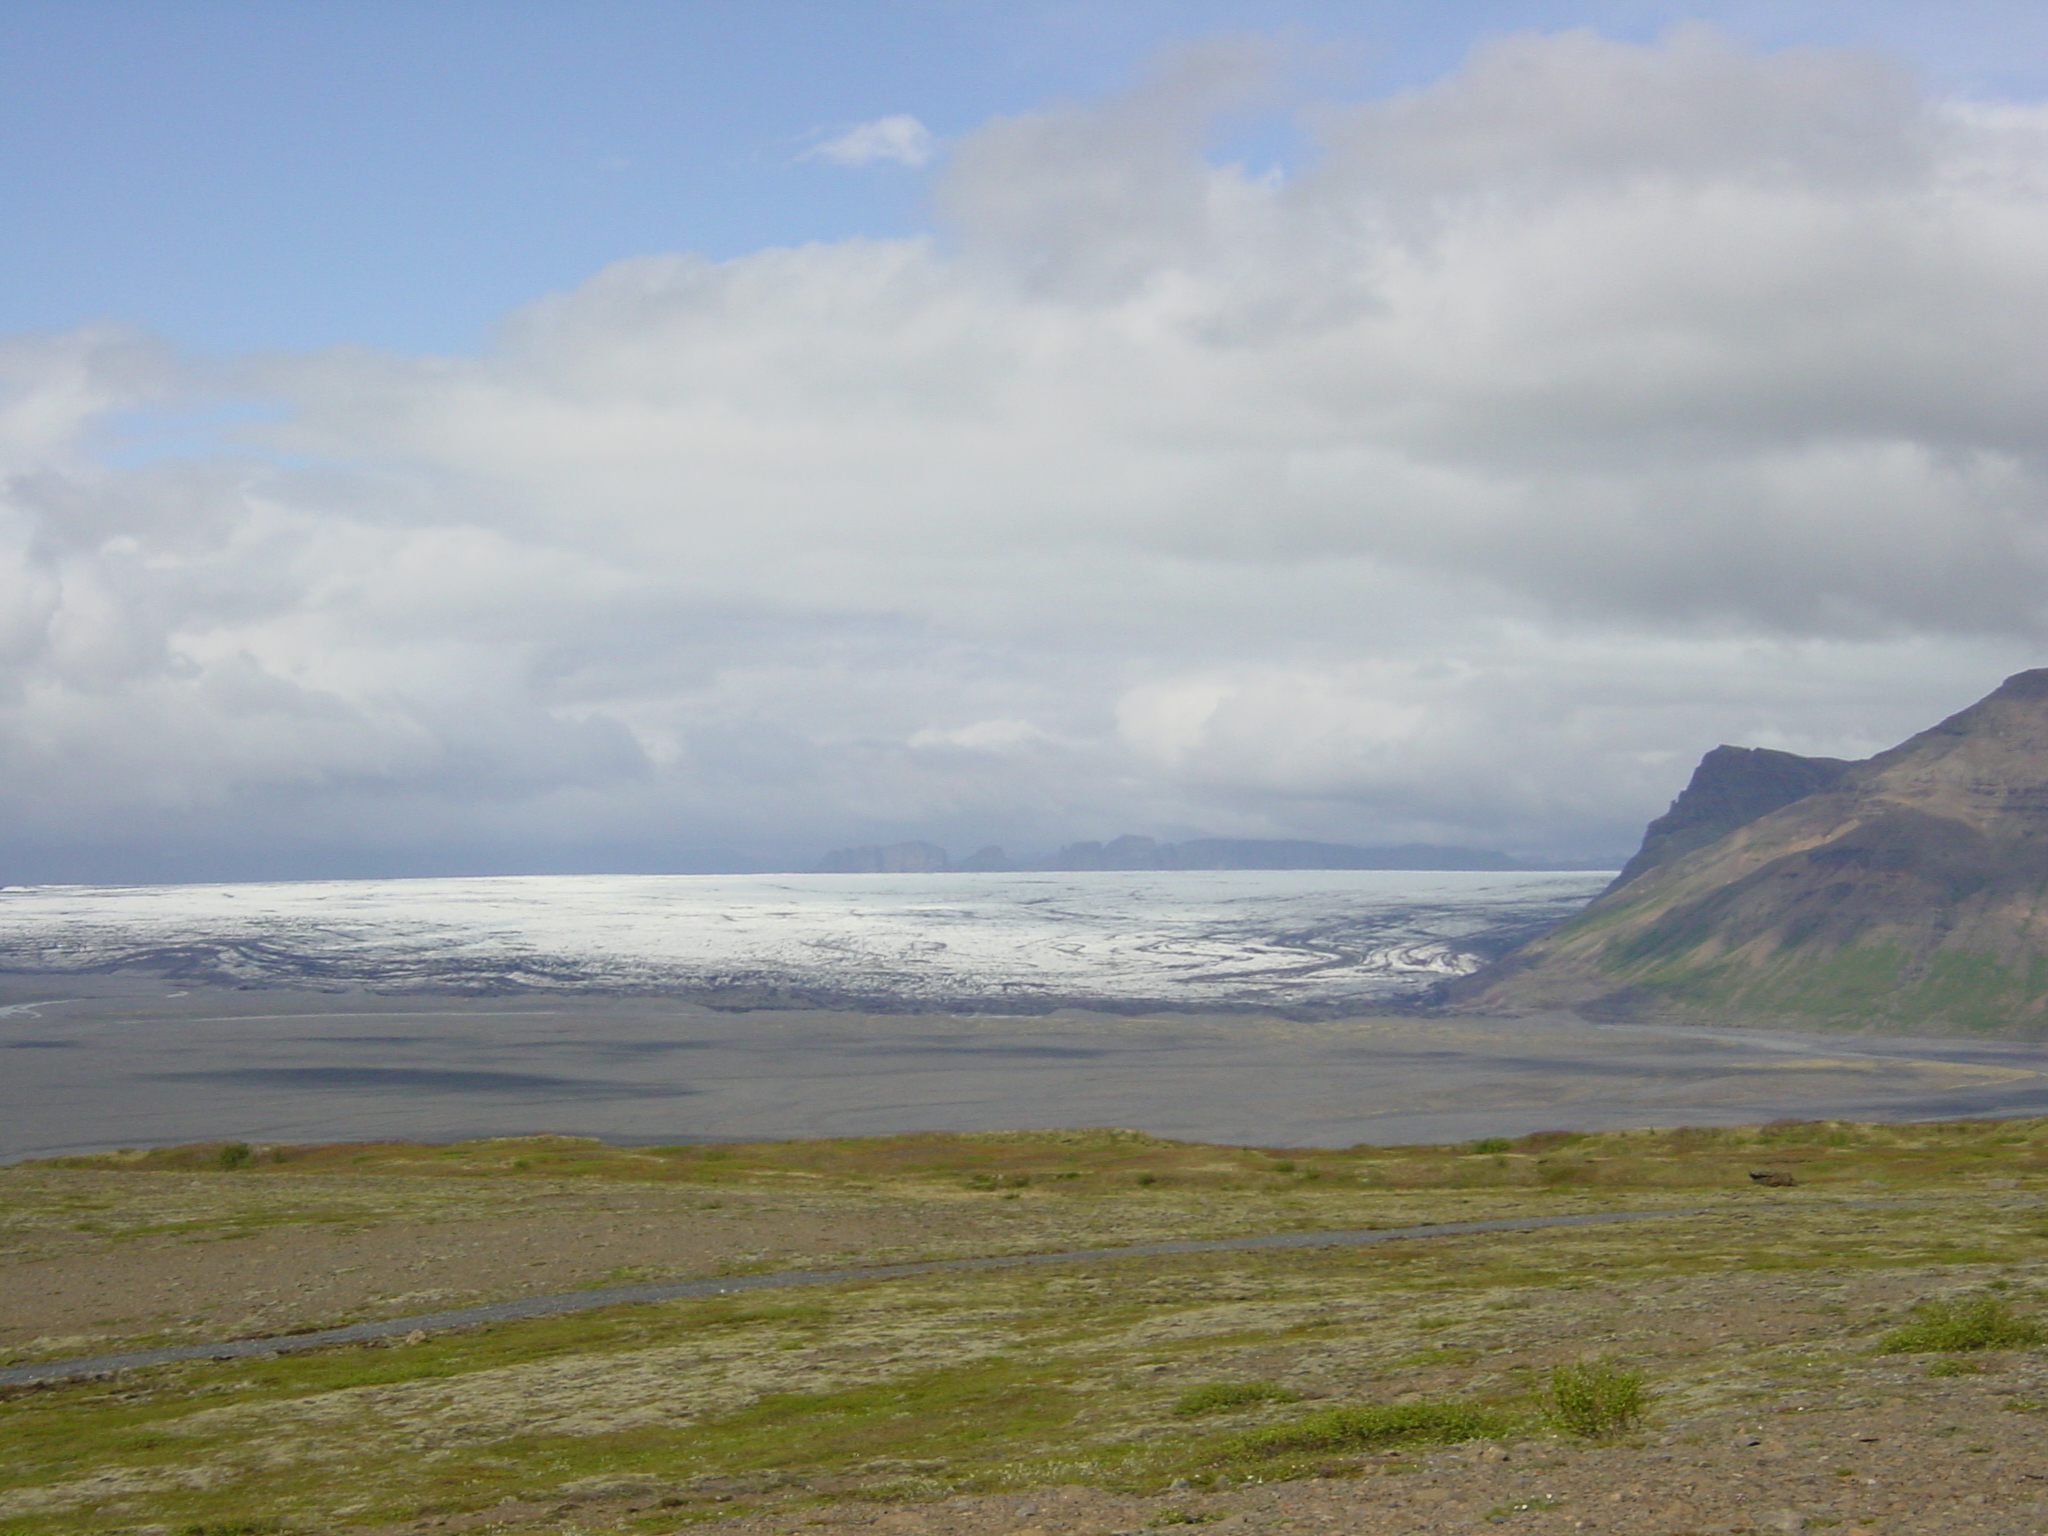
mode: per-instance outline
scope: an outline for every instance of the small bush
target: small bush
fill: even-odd
[[[1255,1381],[1231,1383],[1211,1383],[1189,1390],[1175,1401],[1172,1411],[1181,1417],[1194,1417],[1269,1402],[1291,1402],[1300,1400],[1300,1393],[1273,1383]]]
[[[1512,1144],[1507,1137],[1487,1137],[1475,1141],[1471,1146],[1471,1151],[1475,1154],[1503,1154],[1510,1151]]]
[[[255,1155],[251,1147],[246,1143],[237,1141],[224,1144],[219,1150],[217,1157],[218,1165],[224,1170],[234,1170],[248,1166],[254,1162]]]
[[[1256,1457],[1367,1450],[1395,1444],[1414,1443],[1450,1443],[1500,1436],[1512,1426],[1502,1413],[1469,1405],[1420,1402],[1324,1410],[1288,1424],[1248,1431],[1235,1438],[1237,1452]]]
[[[1003,1175],[985,1172],[969,1174],[966,1181],[968,1186],[980,1190],[992,1190],[1000,1188],[1027,1188],[1031,1183],[1031,1175],[1019,1173]]]
[[[1550,1413],[1555,1422],[1570,1432],[1587,1438],[1603,1438],[1626,1431],[1641,1420],[1648,1402],[1643,1375],[1603,1361],[1586,1361],[1559,1365],[1552,1370],[1550,1385]]]
[[[1952,1377],[1981,1374],[1984,1368],[1976,1361],[1958,1358],[1947,1358],[1935,1362],[1925,1373],[1931,1378]]]
[[[1886,1333],[1878,1343],[1878,1354],[1968,1351],[2027,1347],[2041,1343],[2048,1335],[2038,1321],[2016,1315],[2004,1301],[1989,1295],[1970,1298],[1928,1300],[1915,1308],[1915,1321]]]

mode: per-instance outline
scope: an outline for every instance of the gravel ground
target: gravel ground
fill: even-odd
[[[672,1536],[707,1523],[737,1536],[829,1536],[840,1527],[947,1536],[1109,1536],[1193,1525],[1387,1535],[1481,1529],[1675,1536],[1794,1530],[2048,1536],[2048,1347],[1948,1356],[1875,1353],[1881,1337],[1932,1296],[1999,1296],[2022,1316],[2048,1319],[2048,1208],[2022,1155],[1989,1147],[1939,1188],[1844,1198],[1742,1184],[1693,1217],[1403,1241],[1355,1251],[1277,1250],[924,1275],[713,1312],[655,1306],[563,1324],[414,1338],[334,1354],[161,1368],[0,1399],[23,1456],[0,1506],[8,1530],[148,1536],[258,1528],[352,1536],[447,1532]],[[1079,1202],[1032,1190],[889,1196],[782,1181],[774,1191],[487,1179],[267,1178],[17,1169],[0,1294],[34,1303],[6,1320],[104,1323],[93,1276],[126,1277],[132,1324],[157,1305],[166,1329],[269,1316],[333,1317],[343,1281],[362,1307],[398,1307],[505,1266],[526,1293],[605,1280],[631,1263],[768,1265],[794,1250],[984,1252],[1291,1228],[1364,1224],[1364,1215],[1469,1220],[1581,1197],[1506,1189],[1415,1192],[1140,1188]],[[1318,1475],[1214,1488],[1198,1469],[1227,1437],[1337,1404],[1503,1403],[1517,1438],[1330,1460]],[[1643,1429],[1611,1445],[1568,1440],[1530,1427],[1553,1365],[1612,1356],[1645,1373],[1654,1397]],[[987,1445],[957,1432],[944,1402],[1004,1404],[1008,1381],[1042,1396],[1049,1430],[1014,1416]],[[1191,1421],[1175,1406],[1190,1390],[1228,1382],[1272,1382],[1294,1396]],[[858,1414],[859,1449],[838,1449],[819,1412]],[[974,1387],[959,1399],[913,1395],[938,1378]]]
[[[2044,1362],[2014,1363],[1964,1385],[1918,1381],[1911,1367],[1873,1372],[1871,1401],[1786,1415],[1704,1417],[1612,1447],[1523,1441],[1376,1457],[1360,1475],[1286,1482],[1215,1492],[1183,1490],[1152,1497],[1119,1496],[1079,1486],[915,1504],[827,1503],[734,1513],[715,1524],[731,1536],[827,1536],[839,1529],[936,1536],[1108,1536],[1188,1525],[1217,1530],[1307,1530],[1390,1536],[1487,1529],[1529,1533],[1602,1532],[1618,1536],[1712,1536],[1837,1528],[1877,1536],[2029,1536],[2048,1531],[2048,1451],[2038,1413],[2009,1411],[2024,1391],[2048,1390]],[[383,1528],[388,1532],[659,1529],[660,1499],[598,1489],[582,1501],[506,1504],[468,1516]]]
[[[716,1204],[693,1192],[579,1191],[534,1201],[524,1212],[391,1222],[358,1231],[311,1225],[194,1240],[186,1233],[143,1233],[120,1243],[79,1242],[76,1250],[0,1262],[0,1290],[8,1298],[0,1323],[0,1353],[45,1356],[63,1339],[237,1337],[457,1306],[513,1295],[545,1294],[611,1280],[702,1274],[793,1259],[844,1261],[949,1235],[948,1213],[858,1208],[843,1200],[815,1210]]]

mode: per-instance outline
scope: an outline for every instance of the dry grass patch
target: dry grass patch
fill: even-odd
[[[442,1145],[404,1142],[257,1146],[223,1141],[53,1159],[23,1166],[109,1171],[202,1172],[248,1178],[373,1174],[436,1178],[591,1179],[764,1188],[801,1182],[818,1187],[930,1186],[968,1192],[1029,1189],[1040,1194],[1106,1193],[1136,1187],[1312,1193],[1329,1182],[1389,1190],[1586,1187],[1600,1189],[1730,1188],[1744,1181],[1760,1157],[1795,1175],[1801,1185],[1846,1186],[1869,1180],[1915,1186],[1995,1175],[2008,1178],[2048,1177],[2048,1119],[1895,1125],[1833,1121],[1779,1122],[1762,1126],[1597,1132],[1553,1131],[1435,1146],[1255,1149],[1187,1143],[1116,1129],[983,1133],[920,1133],[895,1136],[623,1148],[586,1138],[555,1136],[496,1138]]]

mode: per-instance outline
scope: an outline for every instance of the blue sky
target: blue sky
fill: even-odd
[[[1682,19],[1707,17],[1762,45],[1841,44],[1879,48],[1919,70],[1937,91],[2035,98],[2048,76],[2048,11],[2019,3],[1554,3],[1383,4],[1221,0],[854,4],[748,0],[720,4],[410,0],[7,0],[0,4],[0,176],[10,233],[0,249],[0,331],[57,330],[104,317],[146,328],[205,354],[357,344],[417,351],[470,351],[508,310],[622,257],[687,250],[728,258],[769,245],[904,233],[929,224],[925,174],[893,166],[854,172],[800,156],[823,135],[889,114],[911,113],[943,139],[1060,96],[1092,97],[1128,81],[1163,47],[1189,38],[1254,32],[1287,41],[1300,96],[1367,96],[1439,79],[1486,35],[1585,26],[1644,42]],[[1220,126],[1218,151],[1284,163],[1299,147],[1280,99],[1269,114]]]
[[[1456,843],[1573,859],[1622,854],[1717,742],[1861,757],[1963,706],[2048,648],[2048,10],[2013,4],[1128,4],[126,3],[0,4],[0,878],[41,880],[803,867],[833,846],[911,838],[1024,853],[1125,833]]]

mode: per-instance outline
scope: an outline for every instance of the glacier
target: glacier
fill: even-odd
[[[1333,1010],[1389,1002],[1473,969],[1511,938],[1564,919],[1612,878],[1604,872],[1183,871],[908,875],[529,876],[136,886],[43,886],[0,889],[0,971],[42,973],[140,971],[203,982],[396,992],[597,992],[683,996],[720,1004],[1036,1009],[1071,1006]]]

